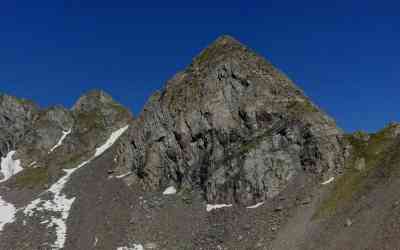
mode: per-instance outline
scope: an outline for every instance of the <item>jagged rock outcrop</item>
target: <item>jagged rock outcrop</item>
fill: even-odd
[[[0,145],[6,145],[5,152],[8,157],[2,163],[0,182],[4,182],[0,190],[0,212],[7,214],[0,219],[0,230],[1,234],[0,249],[43,249],[64,249],[66,234],[67,221],[76,197],[79,199],[87,193],[95,195],[90,199],[95,201],[104,189],[115,186],[115,182],[109,184],[103,182],[108,179],[107,169],[113,168],[117,155],[112,147],[128,128],[132,120],[132,116],[130,112],[112,99],[109,95],[102,91],[91,91],[80,98],[71,110],[58,106],[42,110],[27,102],[22,102],[13,97],[8,96],[0,110],[0,132],[6,131],[19,136],[10,141],[0,141]],[[79,169],[96,162],[104,154],[110,161],[101,161],[102,169],[92,174],[100,183],[90,182],[87,186],[92,192],[80,189],[81,184],[66,185],[70,180],[73,173]],[[85,218],[92,204],[84,202],[74,204]],[[79,244],[80,249],[86,249],[91,243],[86,240],[84,244]],[[104,243],[105,247],[116,244],[114,240]],[[78,218],[81,214],[75,212],[73,218]],[[117,207],[125,207],[125,205],[116,204]],[[78,223],[75,230],[81,228]],[[90,221],[84,225],[94,224]],[[78,249],[69,246],[68,249]],[[107,205],[112,204],[108,200]],[[83,237],[92,236],[87,234]]]
[[[21,174],[14,180],[22,187],[31,187],[35,184],[40,185],[51,182],[58,178],[62,168],[72,167],[92,155],[94,149],[108,137],[111,132],[131,122],[132,116],[130,112],[112,99],[107,93],[99,90],[93,90],[84,95],[79,99],[70,111],[62,106],[57,106],[42,110],[32,102],[5,95],[0,95],[0,144],[4,154],[16,149],[16,153],[13,157],[20,160],[23,167],[31,169]],[[24,184],[25,179],[28,185]]]
[[[103,91],[99,90],[92,90],[80,98],[75,104],[72,109],[73,112],[76,118],[79,122],[79,127],[82,131],[80,132],[84,133],[94,127],[99,128],[106,128],[111,129],[119,126],[122,124],[126,124],[127,120],[131,119],[132,115],[127,109],[120,104],[116,102],[112,97]]]
[[[130,111],[118,103],[109,95],[103,91],[99,90],[93,90],[81,97],[72,108],[72,112],[75,120],[75,126],[73,132],[72,137],[76,139],[73,144],[77,146],[82,145],[88,149],[92,149],[96,146],[98,146],[99,141],[103,141],[108,135],[112,131],[131,122],[132,118]],[[75,149],[71,149],[73,152]]]
[[[19,141],[23,139],[27,131],[31,129],[33,120],[38,111],[38,107],[31,102],[23,99],[20,99],[0,93],[0,156],[3,156],[11,150],[15,149],[16,145]]]
[[[56,145],[65,132],[72,130],[74,124],[74,120],[70,111],[61,106],[56,106],[38,112],[34,118],[31,126],[24,137],[20,144],[17,156],[16,157],[23,159],[23,165],[28,166],[33,162],[36,162],[46,157],[49,153],[49,152],[54,150]]]
[[[143,111],[134,123],[130,132],[134,158],[132,169],[136,176],[136,182],[140,182],[147,189],[157,189],[172,185],[180,189],[201,190],[209,202],[227,202],[251,203],[276,196],[296,174],[302,171],[321,175],[340,169],[343,161],[340,143],[341,131],[336,126],[335,122],[311,102],[291,81],[268,62],[229,36],[223,36],[202,52],[185,71],[179,73],[167,83],[164,90],[155,94],[150,98]]]

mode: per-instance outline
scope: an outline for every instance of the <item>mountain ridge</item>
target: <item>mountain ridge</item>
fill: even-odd
[[[0,152],[4,182],[0,184],[0,209],[14,207],[12,218],[0,222],[0,249],[85,249],[220,249],[350,249],[357,249],[356,242],[364,247],[378,246],[380,241],[364,243],[351,239],[351,235],[361,235],[366,224],[352,225],[359,218],[353,212],[363,204],[358,198],[365,194],[371,201],[376,196],[366,188],[371,187],[379,193],[383,183],[391,182],[390,190],[395,190],[396,182],[392,174],[397,157],[398,126],[392,124],[379,133],[346,135],[329,116],[310,100],[292,81],[269,62],[232,37],[224,35],[218,38],[195,57],[190,65],[166,82],[164,88],[150,96],[141,113],[135,116],[103,90],[92,90],[82,95],[70,109],[59,106],[42,109],[29,101],[0,94]],[[380,208],[385,216],[395,196],[387,195]],[[356,230],[349,235],[342,232],[344,221],[348,230]],[[368,211],[361,208],[360,216],[365,220]],[[376,221],[371,220],[371,227],[380,230]],[[10,176],[6,170],[15,168],[15,175]],[[382,161],[388,169],[378,168]],[[392,246],[398,242],[394,240],[388,242]]]

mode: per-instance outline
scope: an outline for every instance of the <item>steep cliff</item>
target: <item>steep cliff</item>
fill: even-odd
[[[339,141],[341,134],[334,121],[309,100],[291,81],[268,62],[229,36],[222,36],[200,54],[185,71],[179,73],[167,83],[164,90],[153,95],[131,128],[132,144],[134,155],[133,170],[137,177],[137,181],[142,183],[145,188],[154,189],[164,188],[172,185],[181,190],[201,190],[209,202],[234,202],[250,204],[262,201],[275,196],[286,187],[288,182],[300,172],[320,175],[331,174],[342,167],[341,149]]]
[[[19,141],[23,139],[24,135],[31,129],[34,117],[38,111],[38,107],[31,102],[23,99],[20,99],[0,93],[0,156],[3,156],[15,148]]]

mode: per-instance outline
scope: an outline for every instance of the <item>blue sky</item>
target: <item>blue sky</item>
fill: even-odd
[[[115,0],[27,1],[1,1],[0,10],[0,91],[34,100],[44,107],[61,103],[69,108],[81,94],[89,89],[98,88],[106,90],[117,100],[130,108],[137,115],[152,92],[163,87],[165,81],[187,66],[194,56],[221,34],[230,34],[267,58],[300,86],[321,107],[337,120],[339,126],[350,132],[356,130],[376,131],[390,121],[399,120],[400,40],[400,3],[393,1],[242,1],[146,1],[142,3]]]

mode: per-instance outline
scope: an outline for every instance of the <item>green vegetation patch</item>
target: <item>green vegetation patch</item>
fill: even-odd
[[[352,146],[351,155],[345,164],[346,168],[345,173],[336,180],[333,189],[328,198],[324,201],[319,209],[314,216],[314,218],[319,218],[334,215],[338,209],[348,204],[367,190],[368,182],[374,175],[378,171],[386,171],[387,177],[391,174],[387,171],[391,171],[394,161],[400,158],[396,140],[392,134],[390,126],[377,133],[369,135],[365,133],[359,132],[345,136],[346,141]],[[365,165],[363,169],[357,169],[356,166],[360,161],[360,159],[364,159]]]
[[[61,161],[57,163],[56,164],[62,168],[65,169],[75,168],[76,167],[84,161],[90,157],[90,153],[89,152],[85,152],[83,153],[77,154],[73,154],[63,157]]]
[[[16,176],[16,183],[17,187],[22,188],[29,188],[38,186],[42,186],[49,183],[49,176],[48,169],[44,167],[39,167],[41,168],[28,168],[21,172],[20,174]]]
[[[202,52],[201,53],[197,59],[196,59],[199,64],[204,64],[202,63],[207,62],[212,54],[212,49],[208,49],[210,48],[206,49]]]
[[[77,127],[80,128],[82,133],[88,132],[96,130],[107,130],[107,119],[118,121],[123,120],[128,120],[130,116],[130,112],[121,105],[116,103],[112,103],[106,104],[109,106],[101,108],[99,107],[93,110],[89,111],[81,111],[76,114]],[[106,117],[111,115],[113,117]]]
[[[104,119],[101,114],[101,112],[80,112],[79,114],[78,112],[77,118],[78,126],[84,128],[88,129],[86,130],[99,129],[104,129],[105,127],[105,123]]]
[[[294,114],[301,117],[303,114],[308,113],[318,112],[318,110],[310,101],[306,100],[302,101],[298,100],[293,100],[295,101],[291,101],[288,105],[288,110],[292,112]]]
[[[191,188],[188,186],[184,186],[179,190],[178,194],[180,198],[181,198],[184,203],[188,204],[192,204],[193,200],[193,196]]]
[[[23,106],[35,106],[35,103],[33,101],[21,98],[16,98],[14,99],[18,102],[17,103]]]

